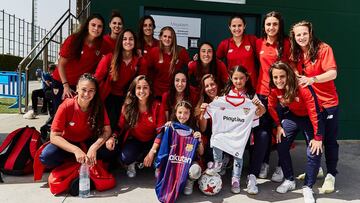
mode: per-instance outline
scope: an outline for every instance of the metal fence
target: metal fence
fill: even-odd
[[[18,18],[14,15],[8,14],[4,10],[0,10],[0,54],[6,54],[15,56],[24,57],[28,54],[31,49],[31,39],[32,23],[27,22],[23,19]],[[61,32],[52,39],[48,46],[48,60],[51,62],[55,62],[58,57],[59,48],[63,38]],[[48,31],[45,29],[35,25],[34,27],[35,44],[39,41],[45,36]],[[43,60],[43,55],[38,58]],[[40,51],[41,48],[39,47],[37,51]]]

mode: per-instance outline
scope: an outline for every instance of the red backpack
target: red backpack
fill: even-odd
[[[27,127],[20,128],[12,132],[6,137],[4,141],[0,147],[0,170],[6,174],[15,175],[23,175],[27,174],[32,173],[33,169],[33,162],[34,156],[38,148],[41,146],[42,142],[40,138],[40,134],[34,127],[30,127],[26,126]]]

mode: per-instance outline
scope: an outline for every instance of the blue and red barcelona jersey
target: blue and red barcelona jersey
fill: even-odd
[[[189,127],[175,122],[169,127],[164,127],[158,136],[161,140],[159,151],[155,163],[156,168],[160,170],[156,183],[155,191],[159,201],[165,203],[173,203],[177,198],[184,188],[188,175],[189,169],[194,158],[199,143],[198,139],[193,137],[193,130]]]

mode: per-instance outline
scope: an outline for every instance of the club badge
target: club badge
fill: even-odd
[[[243,108],[244,114],[247,115],[249,114],[250,110],[250,108]]]
[[[187,144],[185,149],[188,153],[189,152],[193,150],[193,144]]]
[[[250,45],[245,45],[247,46],[244,46],[246,51],[250,51],[251,47]]]

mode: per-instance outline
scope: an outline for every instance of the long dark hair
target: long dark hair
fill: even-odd
[[[270,11],[272,12],[267,13],[264,18],[263,21],[262,34],[262,38],[266,40],[267,36],[265,29],[265,22],[267,18],[272,17],[276,18],[279,22],[279,29],[277,35],[277,49],[278,53],[277,60],[281,60],[284,50],[284,39],[287,37],[284,30],[284,21],[281,14],[280,13],[275,11]]]
[[[246,26],[246,22],[244,17],[240,14],[236,14],[232,15],[229,19],[228,24],[228,26],[231,26],[231,23],[233,19],[238,18],[242,20],[244,24],[244,26]]]
[[[319,49],[319,45],[323,42],[317,38],[316,37],[313,28],[312,23],[304,20],[299,22],[298,22],[293,25],[290,30],[290,36],[291,50],[290,59],[295,62],[298,62],[301,56],[302,51],[300,46],[296,43],[295,37],[294,28],[300,26],[305,26],[308,28],[309,32],[309,44],[308,55],[313,63],[317,58],[318,51]]]
[[[134,41],[134,47],[132,51],[132,57],[136,56],[138,55],[136,50],[137,40],[135,33],[130,29],[124,29],[123,31],[118,37],[115,48],[113,56],[111,62],[110,70],[110,74],[112,78],[113,81],[117,81],[118,77],[119,69],[123,60],[123,49],[124,51],[123,44],[124,33],[129,32],[133,35]]]
[[[289,64],[286,63],[281,61],[278,61],[271,65],[269,70],[270,82],[269,84],[271,88],[276,88],[276,86],[273,80],[273,76],[272,73],[274,69],[283,70],[286,72],[286,81],[284,97],[285,100],[290,103],[295,99],[297,91],[298,85],[296,75],[294,71]]]
[[[245,84],[246,95],[251,99],[253,98],[255,94],[255,90],[252,85],[250,76],[245,67],[244,67],[240,65],[232,68],[229,72],[229,77],[228,81],[225,86],[223,90],[221,95],[226,95],[229,93],[233,86],[232,77],[235,72],[240,72],[244,74],[247,78],[247,80]]]
[[[150,90],[150,94],[147,100],[147,108],[148,112],[150,112],[154,99],[153,95],[152,84],[149,78],[148,78],[144,75],[138,75],[132,82],[129,87],[129,89],[126,98],[125,97],[124,108],[125,112],[124,113],[126,122],[128,126],[128,127],[133,128],[137,123],[139,116],[139,101],[135,94],[136,88],[136,86],[140,80],[144,80],[148,83]]]
[[[94,13],[87,18],[85,22],[76,33],[73,34],[74,38],[74,40],[71,46],[73,46],[71,48],[73,51],[74,58],[79,59],[80,59],[83,46],[85,42],[85,40],[89,33],[89,28],[88,30],[89,24],[89,22],[93,19],[98,19],[102,22],[103,26],[103,29],[100,36],[95,39],[95,46],[96,46],[100,47],[101,45],[103,36],[105,31],[104,27],[105,21],[103,17],[100,14]]]
[[[200,114],[200,107],[202,103],[210,103],[212,101],[210,97],[205,93],[205,83],[204,85],[205,80],[210,78],[211,79],[214,81],[217,86],[219,88],[218,84],[215,77],[211,74],[206,74],[202,77],[200,85],[200,97],[198,102],[195,108],[195,117],[198,117]],[[217,95],[219,95],[220,90],[218,88],[218,91]]]
[[[206,74],[211,74],[217,77],[218,77],[217,70],[217,66],[216,59],[217,61],[216,54],[216,50],[215,50],[213,45],[209,42],[202,42],[198,50],[198,59],[196,62],[197,65],[195,73],[195,77],[197,85],[200,83],[202,77]],[[213,51],[213,56],[210,62],[209,67],[209,71],[205,73],[204,70],[204,66],[203,68],[200,56],[201,48],[203,45],[207,45],[210,46]]]
[[[185,107],[185,108],[190,110],[190,116],[187,122],[185,123],[184,124],[193,129],[194,129],[195,124],[195,120],[193,114],[193,108],[190,102],[186,100],[182,100],[182,101],[177,102],[175,106],[174,110],[171,115],[170,118],[171,121],[179,122],[179,121],[176,116],[176,112],[179,107]]]
[[[83,81],[88,81],[92,82],[95,86],[95,94],[92,100],[90,101],[89,106],[89,114],[88,121],[89,125],[95,136],[101,136],[103,132],[104,124],[104,108],[103,103],[100,98],[99,87],[99,86],[95,78],[92,74],[88,73],[83,73],[85,74],[81,75],[78,81],[78,84]]]
[[[141,51],[142,55],[143,54],[145,45],[144,33],[143,28],[145,20],[149,19],[149,21],[150,19],[153,25],[153,29],[155,29],[156,25],[155,27],[155,21],[152,16],[148,15],[143,16],[139,21],[138,34],[138,47]],[[155,39],[153,36],[153,40]]]
[[[166,102],[166,104],[168,107],[170,113],[171,115],[172,107],[174,107],[175,106],[177,101],[176,100],[176,95],[177,91],[175,86],[174,84],[176,75],[178,74],[182,74],[185,75],[186,81],[186,86],[183,93],[184,93],[183,101],[184,100],[185,100],[189,101],[190,97],[190,89],[189,80],[186,72],[182,70],[177,70],[174,74],[171,81],[172,82],[170,86],[169,94],[169,98]]]
[[[111,13],[110,19],[109,22],[110,24],[113,19],[114,18],[118,17],[118,19],[119,17],[122,23],[123,28],[124,26],[124,20],[122,16],[119,11],[115,10],[114,9]],[[111,35],[111,31],[110,29],[110,33]]]

